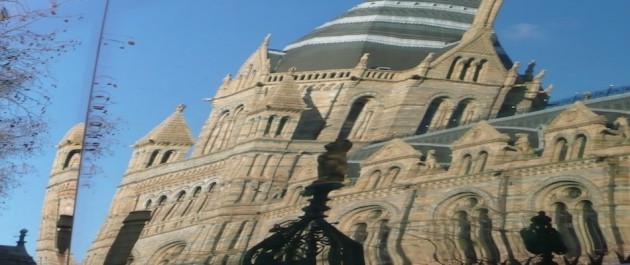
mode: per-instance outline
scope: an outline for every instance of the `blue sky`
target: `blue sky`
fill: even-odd
[[[271,32],[271,47],[279,49],[362,1],[304,0],[297,1],[283,0],[252,1],[248,0],[190,0],[186,1],[112,0],[104,32],[107,46],[102,46],[97,74],[116,83],[117,88],[108,88],[113,103],[107,107],[111,117],[122,117],[118,141],[112,144],[113,155],[98,161],[105,172],[82,182],[90,185],[80,189],[72,250],[79,259],[83,257],[106,216],[110,201],[127,165],[131,152],[130,146],[172,113],[180,102],[188,105],[185,114],[194,135],[198,134],[211,108],[211,104],[200,99],[211,97],[225,75],[237,71],[241,64],[258,46],[267,34]],[[627,47],[630,20],[625,19],[630,2],[626,0],[590,1],[506,0],[495,25],[500,41],[512,59],[526,64],[535,58],[538,70],[547,69],[544,84],[555,84],[552,100],[571,96],[575,93],[603,89],[610,85],[630,85],[630,51]],[[43,152],[30,160],[38,170],[25,178],[10,198],[6,198],[0,212],[0,244],[13,244],[21,228],[30,229],[27,246],[30,254],[34,255],[43,198],[57,143],[73,125],[84,120],[104,1],[69,0],[59,12],[76,15],[64,37],[80,39],[82,43],[77,50],[58,59],[51,68],[57,78],[58,90],[52,91],[53,103],[49,111],[51,127]],[[136,45],[120,49],[118,44],[133,39]]]

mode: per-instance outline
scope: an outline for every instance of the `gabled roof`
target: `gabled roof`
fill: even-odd
[[[419,160],[421,156],[421,153],[403,140],[399,138],[396,138],[389,141],[377,151],[368,158],[362,162],[364,166],[378,163],[391,161],[398,160],[406,158],[414,158]]]
[[[310,33],[289,45],[284,49],[286,53],[276,65],[272,66],[276,72],[283,72],[294,66],[300,71],[350,68],[354,67],[364,53],[370,53],[368,68],[387,67],[394,70],[409,69],[417,65],[432,51],[438,56],[456,45],[471,26],[482,0],[404,0],[400,1],[382,0],[369,0],[356,6],[337,18],[320,26]]]
[[[179,145],[191,145],[194,143],[194,139],[182,113],[186,105],[180,104],[177,108],[175,112],[158,125],[145,136],[135,143],[136,146],[147,144],[152,144],[156,143],[160,144]]]
[[[559,130],[567,128],[573,128],[583,126],[589,124],[607,124],[607,119],[603,116],[597,114],[590,109],[586,106],[581,101],[577,101],[572,105],[562,112],[557,116],[548,124],[547,129],[548,132]]]
[[[507,143],[510,139],[509,135],[500,132],[491,125],[485,120],[482,120],[478,122],[469,130],[462,136],[457,140],[452,143],[452,149],[457,149],[469,146],[478,145],[491,142],[505,142]]]

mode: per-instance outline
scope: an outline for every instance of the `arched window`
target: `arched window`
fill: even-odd
[[[564,161],[567,159],[568,145],[568,141],[564,138],[560,138],[556,140],[554,152],[555,154],[556,161]]]
[[[167,200],[167,196],[165,195],[163,195],[159,197],[157,205],[159,206],[163,206],[166,202]]]
[[[483,253],[485,256],[485,260],[489,261],[489,264],[498,264],[500,257],[499,251],[496,245],[492,236],[492,232],[493,226],[492,221],[489,216],[487,209],[480,209],[479,212],[478,224],[479,226],[479,241],[481,246],[484,250]]]
[[[416,135],[426,133],[439,128],[443,127],[442,124],[445,124],[445,119],[448,119],[447,115],[450,107],[447,101],[448,97],[440,97],[435,99],[431,102],[426,110],[423,118],[416,130]]]
[[[176,259],[178,258],[185,248],[186,244],[182,242],[175,242],[177,243],[172,243],[159,249],[151,258],[146,264],[153,264],[166,265],[175,264]]]
[[[148,209],[146,210],[150,209],[151,205],[152,207],[152,200],[150,199],[146,201],[145,205],[145,209]]]
[[[487,60],[483,59],[485,60],[481,60],[476,66],[475,72],[473,77],[473,81],[475,82],[482,81],[485,76],[486,68],[485,66],[487,62]]]
[[[277,129],[275,133],[275,136],[277,136],[281,135],[282,131],[286,125],[286,124],[289,120],[289,117],[287,116],[283,117],[282,117],[280,121]]]
[[[216,182],[212,182],[209,186],[208,191],[210,193],[212,193],[214,191],[216,184]]]
[[[400,172],[402,170],[398,167],[391,167],[387,172],[386,176],[382,180],[380,186],[384,187],[388,186],[392,183],[393,183],[396,178]]]
[[[556,228],[560,234],[567,248],[567,256],[572,257],[578,257],[581,253],[581,249],[580,242],[575,231],[573,221],[573,216],[569,213],[565,204],[563,203],[555,203],[555,214],[554,219],[556,223]]]
[[[227,256],[224,256],[221,262],[221,265],[227,265],[230,258],[230,255],[225,255]]]
[[[390,214],[387,210],[377,205],[362,207],[347,213],[340,223],[343,224],[343,228],[352,239],[363,245],[364,254],[366,261],[370,260],[370,264],[393,264],[391,257],[388,251],[389,249],[391,227],[389,226],[388,222]]]
[[[462,160],[461,171],[460,175],[468,175],[472,173],[472,156],[468,154],[464,156]]]
[[[184,197],[185,199],[186,192],[184,191],[180,191],[177,196],[176,199],[177,202],[179,202],[183,201]]]
[[[370,177],[372,184],[370,188],[373,189],[377,188],[381,182],[382,174],[380,170],[377,170],[372,173]]]
[[[356,241],[362,244],[365,243],[366,240],[368,236],[367,225],[366,223],[357,223],[352,227],[353,233],[352,238]]]
[[[356,138],[358,139],[362,138],[364,134],[370,126],[375,106],[374,99],[371,97],[363,97],[358,99],[353,103],[347,116],[343,124],[340,132],[337,138],[340,139]]]
[[[607,244],[600,227],[598,221],[598,213],[593,209],[593,205],[590,201],[586,201],[582,203],[582,207],[584,224],[587,233],[590,240],[591,246],[591,252],[594,256],[598,257],[604,255],[608,253]]]
[[[388,225],[388,220],[383,220],[379,222],[378,231],[378,236],[376,242],[376,255],[378,260],[378,264],[385,265],[389,265],[394,264],[388,251],[388,240],[390,233],[391,229]]]
[[[468,214],[464,211],[456,212],[457,224],[456,241],[465,258],[465,264],[472,264],[477,262],[477,258],[472,239],[471,234],[471,225],[468,219]]]
[[[192,196],[193,197],[198,197],[198,196],[200,193],[202,188],[199,186],[197,186],[194,190]]]
[[[479,153],[477,160],[477,172],[484,172],[488,157],[488,153],[484,151],[483,151]]]
[[[168,162],[171,157],[174,153],[176,151],[172,150],[169,150],[164,153],[162,158],[161,159],[160,164],[162,164]]]
[[[270,132],[272,125],[276,117],[277,116],[270,116],[267,121],[267,122],[263,136],[268,136]]]
[[[161,150],[154,150],[151,154],[148,162],[146,167],[149,167],[153,165],[160,151]]]
[[[470,123],[473,119],[474,115],[474,107],[472,107],[473,99],[466,99],[461,101],[460,101],[458,105],[454,111],[449,119],[448,123],[446,127],[451,128]]]
[[[244,119],[243,114],[244,107],[245,106],[241,105],[236,108],[232,117],[229,122],[227,131],[224,137],[222,148],[224,148],[232,144],[237,142],[244,123],[243,120]]]
[[[258,124],[260,120],[260,117],[256,117],[258,118],[254,118],[250,119],[250,124],[249,129],[247,133],[248,138],[249,137],[253,135],[255,135],[256,131],[258,127]]]
[[[462,62],[461,69],[459,72],[459,76],[458,79],[461,80],[465,80],[466,75],[469,70],[471,66],[471,64],[474,59],[475,58],[470,58]]]
[[[457,66],[462,62],[459,61],[463,58],[459,56],[455,58],[452,63],[447,74],[446,79],[452,79],[453,75],[453,74],[456,70]]]
[[[576,159],[583,159],[587,141],[587,140],[586,136],[582,135],[578,135],[575,139],[573,145],[573,150],[574,156],[572,156]]]
[[[244,229],[247,222],[248,221],[244,221],[239,225],[238,229],[231,242],[230,241],[229,249],[234,249],[236,246],[242,234]]]
[[[216,150],[219,150],[222,144],[222,141],[226,132],[228,128],[228,123],[230,112],[226,110],[226,111],[222,112],[217,120],[217,121],[211,131],[210,136],[207,143],[205,147],[205,154]]]
[[[78,166],[78,163],[80,159],[80,150],[73,150],[69,152],[63,165],[63,169],[67,169],[69,166],[70,168]]]

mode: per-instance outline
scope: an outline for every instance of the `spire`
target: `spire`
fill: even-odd
[[[181,104],[176,107],[175,112],[168,117],[145,136],[135,143],[136,146],[152,143],[158,143],[176,145],[189,145],[193,144],[194,139],[182,113],[187,105]]]
[[[499,10],[504,0],[483,0],[479,8],[476,16],[472,24],[472,28],[492,28],[497,16]]]
[[[266,35],[262,43],[261,44],[261,49],[267,50],[268,48],[271,36],[270,32],[269,34]]]
[[[464,35],[461,40],[465,42],[469,41],[484,33],[493,33],[493,26],[500,8],[502,6],[503,0],[482,0],[474,19],[470,28]]]

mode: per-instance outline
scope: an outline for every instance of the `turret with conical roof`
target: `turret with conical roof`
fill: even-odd
[[[65,170],[74,169],[74,170],[78,169],[80,157],[80,153],[82,148],[85,125],[82,123],[80,123],[71,128],[62,139],[57,146],[57,154],[54,162],[52,171],[51,175],[55,175],[57,173]]]
[[[257,128],[256,133],[250,136],[257,137],[268,137],[291,138],[296,127],[299,121],[301,112],[306,109],[306,105],[296,84],[294,78],[295,68],[292,68],[275,87],[270,88],[264,93],[262,93],[262,97],[252,108],[248,113],[248,119],[252,118],[259,121]]]
[[[183,160],[186,156],[187,152],[194,143],[194,139],[183,115],[183,111],[186,105],[181,104],[175,109],[177,110],[161,123],[134,144],[134,152],[128,168],[127,172],[138,170],[166,163]]]

